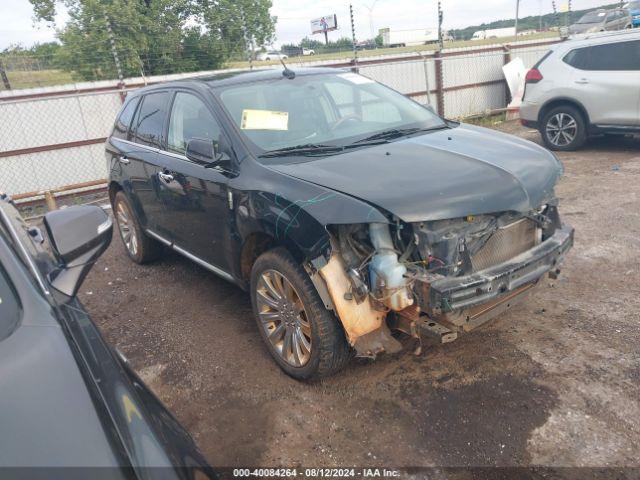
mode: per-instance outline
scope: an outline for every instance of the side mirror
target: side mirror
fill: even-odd
[[[96,206],[77,206],[47,213],[44,217],[44,223],[50,242],[51,248],[59,263],[59,268],[53,271],[49,276],[50,283],[54,289],[69,297],[74,297],[95,262],[107,248],[111,242],[113,230],[113,222],[104,210]]]
[[[215,159],[215,153],[214,145],[212,140],[196,138],[193,138],[188,141],[185,154],[187,158],[193,161],[201,163],[212,163]]]

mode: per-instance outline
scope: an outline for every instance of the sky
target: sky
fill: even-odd
[[[395,29],[428,28],[437,26],[437,0],[353,0],[355,30],[357,39],[370,38],[372,29],[375,33],[380,28],[389,27]],[[345,36],[351,37],[348,0],[273,0],[272,14],[278,17],[275,46],[285,43],[296,43],[305,36],[310,36],[310,19],[336,13],[340,30],[330,33],[330,40]],[[55,37],[55,31],[43,23],[34,23],[31,5],[27,0],[0,0],[0,50],[14,44],[21,44],[26,47],[38,42],[52,41]],[[464,27],[494,20],[515,17],[515,0],[441,0],[444,13],[444,29]],[[552,12],[551,0],[520,0],[520,17]],[[572,0],[572,9],[577,10],[612,3],[612,0]],[[57,23],[62,25],[68,16],[62,11],[58,16]],[[556,4],[559,8],[567,0],[556,0]],[[322,35],[315,35],[318,40],[322,39]]]

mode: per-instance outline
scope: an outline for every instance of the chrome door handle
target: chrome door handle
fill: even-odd
[[[158,172],[158,176],[159,178],[167,183],[169,183],[173,181],[174,179],[173,175],[164,173],[165,172]]]
[[[126,155],[123,155],[118,157],[118,160],[121,164],[126,165],[130,164],[130,161]]]
[[[575,83],[580,84],[588,84],[589,82],[588,80],[583,78],[584,79],[576,80],[575,79]]]

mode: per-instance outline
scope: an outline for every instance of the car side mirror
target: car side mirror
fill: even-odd
[[[214,147],[213,140],[208,139],[193,138],[188,141],[185,154],[187,158],[193,161],[201,163],[210,163],[214,161],[216,152]]]
[[[59,263],[59,267],[49,274],[49,280],[53,288],[69,297],[74,297],[93,265],[107,248],[111,242],[113,230],[113,221],[102,208],[95,206],[76,206],[47,213],[44,217],[44,223],[53,253]]]

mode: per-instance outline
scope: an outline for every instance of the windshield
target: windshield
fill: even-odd
[[[635,1],[637,2],[630,2],[626,4],[625,3],[625,8],[633,10],[640,10],[640,1]]]
[[[220,98],[222,103],[245,137],[261,152],[271,151],[303,145],[320,145],[343,146],[390,129],[421,128],[433,128],[445,125],[442,119],[426,108],[398,93],[365,77],[352,73],[298,75],[292,79],[284,78],[230,86],[221,91]]]
[[[601,23],[604,19],[606,15],[606,12],[591,12],[586,14],[577,21],[578,24],[588,24]]]

